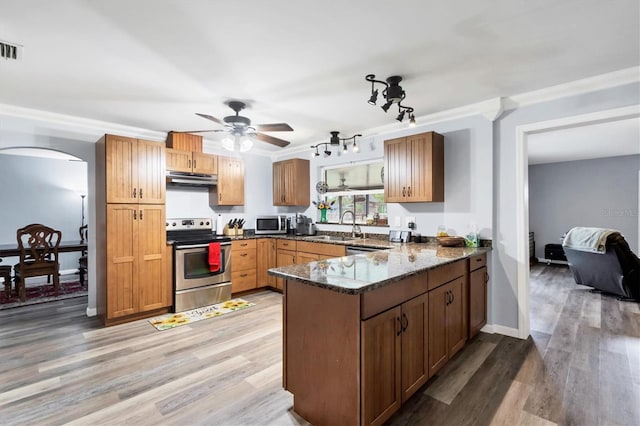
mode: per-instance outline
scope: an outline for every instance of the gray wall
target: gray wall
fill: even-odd
[[[535,257],[544,258],[544,245],[548,243],[560,243],[559,239],[566,231],[575,226],[599,227],[620,230],[632,249],[636,251],[638,247],[638,174],[640,167],[640,155],[634,155],[588,160],[554,163],[529,166],[529,217],[530,231],[535,232],[536,248]]]
[[[0,197],[3,201],[3,207],[0,211],[0,244],[16,244],[16,229],[32,223],[41,223],[61,231],[63,240],[78,240],[82,208],[80,192],[87,194],[87,163],[79,161],[71,161],[11,155],[4,155],[0,149],[0,184]],[[60,255],[61,270],[77,269],[80,253],[64,253]],[[9,265],[17,264],[18,258],[6,258],[3,263]],[[85,202],[85,225],[87,222],[86,200]]]
[[[528,124],[640,104],[640,84],[635,83],[604,90],[601,90],[518,108],[504,113],[494,124],[494,229],[493,272],[492,281],[494,300],[494,323],[509,328],[518,329],[518,262],[517,252],[518,233],[516,207],[516,199],[518,192],[516,179],[517,159],[516,127]],[[519,236],[527,241],[528,235]]]

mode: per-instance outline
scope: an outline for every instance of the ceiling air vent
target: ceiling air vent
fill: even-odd
[[[6,42],[0,40],[0,57],[9,60],[22,60],[22,54],[23,46],[13,43]]]

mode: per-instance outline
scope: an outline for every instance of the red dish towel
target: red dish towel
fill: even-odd
[[[210,272],[215,272],[219,271],[221,266],[220,257],[220,243],[209,243],[208,254],[208,261],[210,269]]]

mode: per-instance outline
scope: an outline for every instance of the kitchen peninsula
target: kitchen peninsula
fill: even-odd
[[[455,354],[486,323],[486,258],[487,248],[450,248],[409,244],[390,249],[271,269],[269,273],[285,280],[284,303],[283,385],[294,397],[294,410],[314,425],[334,424],[355,425],[382,424]]]

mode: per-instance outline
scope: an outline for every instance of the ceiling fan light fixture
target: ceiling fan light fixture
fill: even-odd
[[[234,151],[235,147],[235,139],[229,136],[227,136],[221,140],[222,147],[229,151]]]
[[[242,136],[239,141],[239,151],[242,152],[246,152],[250,150],[253,146],[253,142],[250,137],[246,136]]]
[[[341,140],[339,136],[338,137],[339,131],[331,131],[330,145],[339,145]]]

